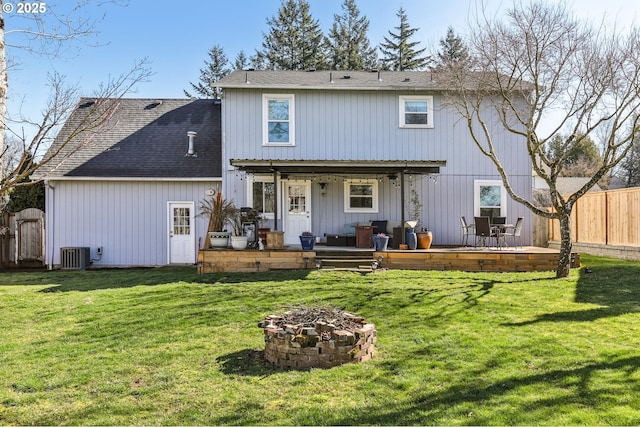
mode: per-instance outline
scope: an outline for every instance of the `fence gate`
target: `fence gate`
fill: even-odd
[[[44,212],[35,208],[29,208],[15,214],[15,218],[16,230],[15,234],[16,244],[15,261],[18,266],[27,267],[39,267],[44,266],[45,257],[44,238]]]

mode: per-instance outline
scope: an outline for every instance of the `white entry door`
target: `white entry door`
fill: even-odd
[[[285,189],[284,194],[284,211],[285,217],[284,232],[284,243],[289,245],[300,244],[299,236],[303,231],[311,231],[311,182],[307,180],[305,181],[285,181],[284,184]]]
[[[194,264],[196,259],[195,248],[195,233],[194,206],[194,202],[169,202],[169,264]]]

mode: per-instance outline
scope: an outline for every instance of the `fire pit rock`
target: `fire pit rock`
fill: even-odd
[[[275,366],[299,369],[320,368],[329,368],[347,363],[356,363],[368,360],[373,357],[376,338],[375,324],[366,322],[363,318],[347,312],[328,309],[301,308],[278,315],[267,316],[258,326],[264,329],[265,347],[265,359]]]

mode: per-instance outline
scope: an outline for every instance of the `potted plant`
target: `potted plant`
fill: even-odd
[[[230,233],[225,230],[225,226],[237,210],[232,201],[227,200],[222,198],[222,193],[218,192],[216,196],[209,199],[202,200],[200,204],[200,215],[209,217],[208,232],[209,246],[217,248],[227,248]]]
[[[299,236],[301,244],[303,250],[313,250],[315,241],[315,237],[312,232],[306,231]]]
[[[416,232],[417,238],[417,249],[429,249],[431,246],[433,237],[432,232],[422,226],[421,230]]]
[[[234,213],[230,216],[229,221],[231,225],[233,233],[230,237],[231,241],[231,245],[233,249],[238,250],[242,250],[247,248],[248,242],[248,237],[244,234],[242,214],[241,210],[236,208]]]
[[[373,237],[375,250],[378,251],[386,251],[388,246],[389,238],[385,233],[379,233]]]

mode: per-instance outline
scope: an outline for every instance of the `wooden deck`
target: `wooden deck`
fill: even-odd
[[[361,271],[372,270],[376,268],[426,270],[448,270],[505,272],[522,271],[547,271],[556,269],[559,256],[558,250],[537,247],[511,248],[433,247],[428,250],[391,250],[378,252],[371,249],[364,249],[351,247],[317,246],[311,251],[304,251],[298,246],[293,245],[279,250],[224,250],[216,249],[200,250],[198,254],[198,269],[199,273],[222,272],[252,272],[276,269],[357,269]]]

